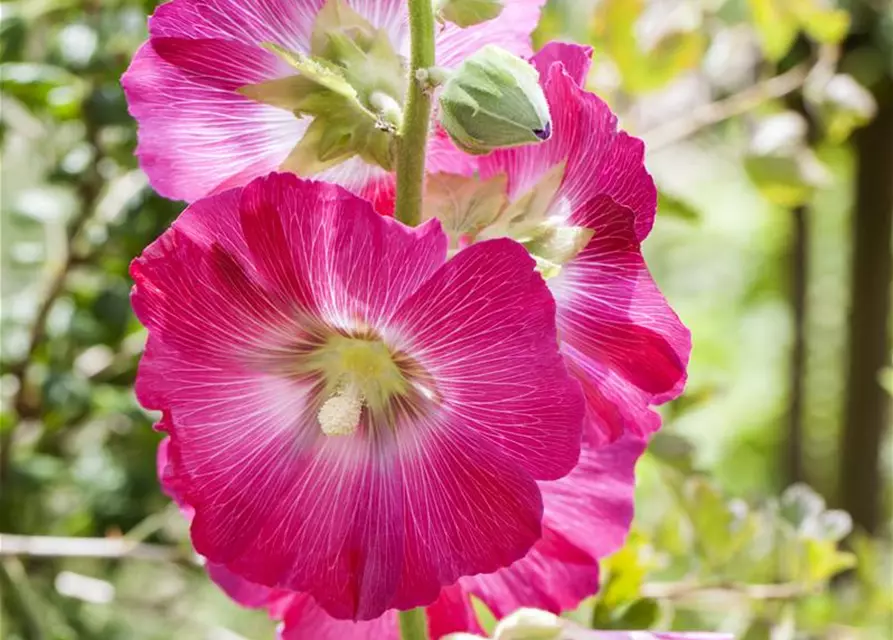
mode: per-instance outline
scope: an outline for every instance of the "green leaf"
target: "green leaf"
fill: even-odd
[[[645,599],[639,600],[624,610],[622,614],[617,618],[614,628],[633,630],[646,630],[652,628],[658,621],[661,615],[660,604],[656,599]]]
[[[841,43],[849,31],[850,19],[848,11],[828,6],[825,0],[748,0],[754,24],[759,35],[762,47],[767,57],[773,61],[778,61],[787,54],[794,42],[798,33],[802,30],[812,39],[820,43],[832,44]]]
[[[605,616],[610,620],[614,612],[638,600],[641,587],[647,574],[653,567],[653,561],[648,559],[648,546],[640,534],[634,533],[629,536],[624,547],[602,562],[601,568],[605,578],[598,596],[594,617]]]
[[[648,452],[663,462],[684,473],[690,473],[694,467],[694,460],[695,448],[692,442],[681,436],[663,431],[658,431],[649,444]]]
[[[690,222],[697,222],[700,218],[700,213],[695,207],[685,200],[669,194],[664,191],[660,191],[658,198],[658,214],[667,217],[671,217]]]
[[[763,51],[771,61],[778,61],[786,55],[795,41],[799,28],[798,20],[785,4],[784,0],[748,0],[754,25],[757,31]]]
[[[803,28],[810,37],[817,42],[829,44],[837,44],[843,41],[849,31],[850,23],[850,14],[844,9],[825,8],[820,0],[802,0],[803,8],[800,12],[800,20]]]
[[[498,624],[498,620],[488,606],[475,595],[470,596],[473,609],[479,624],[487,635],[492,634]]]
[[[341,0],[329,0],[318,14],[312,37],[311,55],[290,51],[276,44],[264,43],[264,47],[278,55],[295,69],[296,75],[239,88],[239,92],[256,101],[292,111],[298,116],[306,116],[314,119],[301,140],[280,168],[303,175],[313,175],[326,170],[356,155],[387,170],[393,170],[395,121],[400,121],[399,102],[404,93],[404,75],[401,61],[384,30],[376,28]],[[382,105],[387,105],[387,113],[382,112]]]
[[[838,550],[835,542],[822,540],[806,540],[804,544],[805,554],[805,561],[802,566],[803,572],[798,578],[806,582],[815,584],[824,582],[841,572],[856,566],[856,558],[854,554]]]
[[[723,495],[707,479],[700,477],[692,477],[687,480],[683,489],[684,507],[694,527],[696,543],[709,566],[718,567],[728,560],[733,550],[730,534],[733,522],[733,517],[727,506]]]
[[[599,48],[604,50],[619,69],[623,88],[630,93],[644,93],[662,88],[685,71],[697,67],[703,57],[707,44],[706,38],[699,25],[688,25],[678,28],[671,25],[649,43],[642,43],[639,37],[638,23],[645,7],[643,0],[605,0],[599,4],[594,18],[593,37]]]

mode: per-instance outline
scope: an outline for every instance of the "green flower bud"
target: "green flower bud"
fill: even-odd
[[[442,0],[438,8],[438,14],[442,19],[453,23],[462,28],[473,26],[497,18],[502,12],[505,5],[504,0]]]
[[[446,82],[440,96],[440,122],[457,146],[471,154],[485,154],[495,149],[545,141],[551,136],[551,125],[548,105],[536,69],[520,58],[498,47],[489,45],[470,56]]]

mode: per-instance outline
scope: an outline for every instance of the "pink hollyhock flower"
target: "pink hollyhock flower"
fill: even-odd
[[[131,114],[139,123],[138,157],[154,188],[165,197],[190,201],[237,186],[281,168],[307,132],[312,118],[299,116],[290,105],[259,101],[243,95],[245,88],[296,76],[295,67],[263,45],[271,44],[298,54],[309,54],[314,46],[314,29],[321,9],[329,2],[344,3],[377,31],[368,38],[384,36],[397,60],[409,54],[406,0],[174,0],[157,8],[149,23],[149,40],[141,47],[122,79]],[[437,65],[450,68],[484,45],[494,43],[522,56],[530,52],[529,36],[537,24],[544,0],[511,0],[498,19],[465,29],[449,24],[437,29]],[[393,176],[381,167],[355,156],[345,162],[313,173],[313,177],[342,185],[374,202],[386,213],[393,205]],[[473,162],[441,133],[431,139],[428,164],[433,171],[465,172]],[[405,73],[397,62],[390,97],[399,103],[404,98],[397,85],[405,82]],[[372,65],[380,75],[386,64],[378,62]]]
[[[557,303],[560,346],[571,370],[583,385],[590,428],[601,441],[610,441],[629,431],[644,436],[660,428],[660,417],[649,408],[677,397],[684,387],[691,345],[690,335],[657,288],[644,261],[640,246],[653,226],[657,199],[656,188],[643,163],[644,144],[616,128],[617,120],[605,103],[581,87],[590,66],[590,50],[582,46],[552,43],[533,58],[551,109],[553,132],[550,139],[542,144],[499,150],[481,159],[479,169],[481,184],[502,184],[505,208],[479,206],[474,217],[460,207],[452,221],[441,214],[456,246],[464,246],[479,239],[509,236],[521,241],[537,260]]]
[[[583,406],[578,386],[569,376],[557,347],[553,298],[522,247],[509,239],[480,243],[446,262],[447,239],[436,220],[413,229],[376,214],[368,203],[334,185],[302,181],[291,174],[276,174],[195,203],[133,263],[133,308],[150,333],[135,388],[142,405],[166,414],[159,428],[171,435],[166,481],[195,514],[190,532],[197,552],[231,573],[258,584],[310,594],[333,617],[367,620],[389,609],[427,605],[461,576],[495,571],[523,557],[542,534],[542,496],[537,481],[559,480],[575,466],[579,455]]]
[[[492,574],[462,577],[456,584],[443,589],[438,599],[427,608],[430,637],[434,640],[453,632],[481,632],[469,596],[477,596],[499,617],[504,617],[523,607],[535,607],[556,613],[572,609],[598,590],[598,559],[610,554],[622,545],[633,517],[634,467],[645,447],[644,441],[633,436],[625,436],[613,444],[597,449],[584,441],[579,463],[569,475],[556,481],[539,482],[544,508],[542,537],[524,558]],[[282,621],[280,639],[289,640],[311,637],[321,640],[399,640],[396,614],[392,610],[375,620],[357,622],[332,618],[308,594],[270,588],[248,582],[219,565],[209,564],[209,575],[234,600],[247,607],[266,608],[274,619]],[[186,515],[191,518],[191,512],[171,485],[167,451],[168,443],[167,439],[159,446],[159,476],[166,491],[180,503]]]

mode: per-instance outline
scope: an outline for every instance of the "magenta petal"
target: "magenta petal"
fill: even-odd
[[[368,324],[376,324],[394,313],[399,303],[410,295],[442,265],[446,257],[447,239],[436,220],[413,229],[374,213],[367,203],[335,185],[303,181],[291,174],[274,174],[256,181],[244,189],[241,202],[242,224],[255,264],[266,281],[276,287],[286,299],[303,306],[314,306],[323,319],[338,327],[358,318]]]
[[[269,42],[288,48],[309,40],[315,18],[325,0],[304,0],[297,2],[290,0],[254,0],[250,3],[239,0],[173,0],[157,8],[149,23],[150,35],[195,38],[214,38],[238,41],[250,44]]]
[[[418,357],[439,383],[435,393],[441,396],[444,410],[461,419],[499,451],[514,458],[537,480],[556,479],[566,474],[578,460],[580,436],[566,427],[579,421],[582,407],[578,385],[568,376],[562,359],[555,349],[554,302],[540,275],[533,270],[534,263],[522,246],[508,239],[477,243],[459,253],[404,303],[391,324],[395,339]]]
[[[194,84],[222,90],[234,91],[244,86],[290,75],[294,71],[280,57],[271,52],[252,44],[216,39],[195,39],[158,37],[151,40],[151,47],[161,60],[170,65],[183,75],[184,79]]]
[[[289,596],[280,601],[272,612],[274,618],[282,620],[278,636],[278,640],[306,640],[311,638],[315,640],[400,640],[396,612],[390,611],[373,620],[359,621],[337,619],[330,616],[306,594],[297,593]]]
[[[405,515],[412,523],[403,546],[405,556],[399,592],[403,598],[394,604],[400,608],[410,608],[436,599],[441,586],[451,584],[464,575],[492,571],[516,561],[526,553],[541,535],[542,506],[540,492],[531,477],[512,459],[477,432],[469,417],[445,416],[441,424],[416,425],[416,431],[428,433],[404,444],[403,475]]]
[[[430,640],[438,640],[442,637],[451,633],[462,632],[483,634],[484,632],[478,621],[468,593],[461,585],[457,584],[443,589],[438,599],[426,608]]]
[[[206,568],[210,578],[231,598],[236,602],[245,607],[256,608],[264,607],[280,597],[281,593],[267,587],[250,582],[231,572],[223,566],[210,563]],[[170,485],[172,479],[169,464],[169,453],[170,437],[166,437],[159,444],[157,452],[157,473],[163,491],[172,498],[179,507],[183,516],[190,522],[194,516],[193,508],[183,502]],[[166,430],[171,427],[162,425],[160,430]],[[167,422],[168,418],[164,417],[163,422]]]
[[[584,440],[579,463],[569,475],[557,481],[540,483],[544,504],[544,524],[559,533],[568,541],[594,558],[603,558],[617,551],[624,543],[634,516],[635,466],[647,447],[646,441],[633,435],[627,435],[607,446],[598,446],[587,433]]]
[[[552,43],[534,57],[550,105],[553,121],[553,137],[546,143],[495,152],[481,161],[482,177],[506,173],[510,198],[518,198],[531,189],[554,167],[564,164],[564,178],[554,202],[552,214],[565,217],[572,225],[592,228],[596,234],[587,247],[549,283],[557,304],[562,350],[574,375],[581,381],[586,399],[589,428],[598,442],[609,442],[628,430],[641,435],[653,432],[661,423],[649,407],[675,398],[682,391],[691,346],[688,332],[664,300],[648,272],[639,246],[652,227],[656,205],[656,189],[643,163],[643,143],[618,130],[616,118],[599,98],[578,86],[587,69],[585,48]]]
[[[399,631],[397,615],[393,610],[374,620],[357,622],[332,618],[306,594],[293,594],[273,603],[270,609],[273,617],[282,621],[278,638],[282,640],[305,640],[310,637],[316,640],[399,640]],[[482,633],[467,593],[457,586],[443,588],[439,598],[426,608],[430,640],[437,640],[450,633],[465,631],[473,633]]]
[[[593,51],[591,47],[577,44],[552,41],[547,44],[532,57],[531,62],[537,69],[541,75],[541,81],[544,85],[554,65],[559,64],[562,70],[578,85],[583,87],[591,67]]]
[[[621,423],[599,423],[598,427],[607,433],[617,434],[628,428],[640,433],[652,431],[648,424],[629,424],[624,419],[630,412],[621,402],[635,398],[637,392],[610,388],[619,382],[633,385],[647,404],[656,404],[676,397],[684,386],[691,345],[690,335],[657,288],[644,262],[634,228],[635,213],[602,195],[575,212],[578,223],[595,230],[594,236],[582,253],[564,267],[560,275],[549,282],[558,306],[558,321],[563,350],[571,368],[582,381],[590,406],[590,419],[603,412],[602,400],[618,402]]]
[[[137,155],[154,188],[167,197],[191,201],[224,188],[237,175],[243,182],[276,169],[285,159],[299,140],[306,125],[289,112],[255,102],[231,90],[213,85],[233,81],[231,65],[223,64],[230,76],[207,82],[196,82],[195,74],[166,63],[154,49],[151,40],[138,51],[122,81],[131,114],[139,123],[139,140]],[[255,47],[257,57],[262,60],[271,54]],[[230,49],[244,49],[245,45],[226,43]],[[270,77],[276,77],[277,69],[270,67]]]
[[[481,598],[497,616],[503,617],[522,607],[533,607],[557,613],[575,608],[584,599],[594,594],[599,586],[598,560],[612,553],[622,546],[632,521],[635,483],[634,472],[636,462],[647,447],[643,439],[627,436],[609,446],[597,448],[590,441],[583,444],[579,465],[567,476],[557,481],[539,483],[544,499],[544,536],[523,559],[492,574],[464,578],[459,582],[465,589]]]
[[[225,566],[209,563],[206,569],[212,581],[216,584],[232,599],[244,607],[253,608],[258,608],[266,606],[273,600],[281,596],[282,592],[260,585],[248,581],[228,570]]]
[[[542,538],[524,558],[511,566],[488,575],[481,575],[462,579],[460,583],[466,590],[480,598],[493,612],[497,617],[505,617],[519,608],[534,607],[557,613],[572,608],[597,591],[599,582],[598,561],[567,541],[562,535],[546,526]]]

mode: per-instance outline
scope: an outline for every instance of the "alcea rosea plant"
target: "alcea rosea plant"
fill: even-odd
[[[133,263],[133,308],[150,333],[136,388],[142,405],[160,412],[159,474],[164,487],[192,521],[191,536],[213,579],[241,604],[269,609],[285,639],[438,638],[453,632],[481,632],[470,599],[475,595],[500,617],[530,606],[557,613],[574,607],[598,588],[598,560],[621,546],[632,519],[635,464],[660,422],[652,407],[678,396],[684,384],[691,339],[652,281],[639,249],[653,225],[657,193],[643,163],[643,143],[621,132],[608,106],[582,88],[591,53],[582,47],[552,43],[527,62],[511,53],[525,53],[542,1],[442,3],[436,15],[430,0],[175,0],[158,8],[145,43],[122,81],[140,128],[140,162],[160,193],[193,201],[173,226]]]

